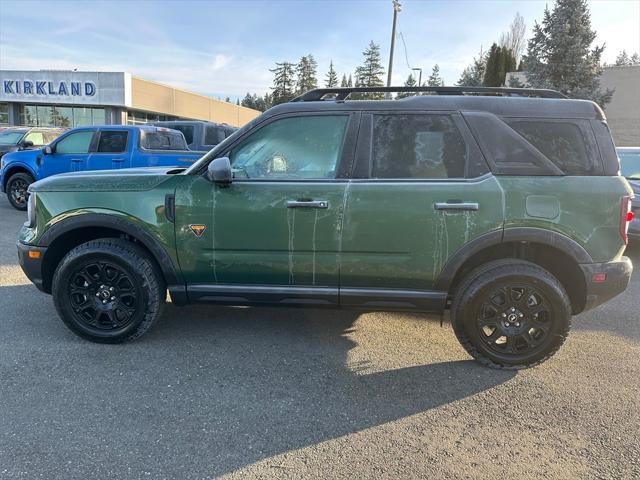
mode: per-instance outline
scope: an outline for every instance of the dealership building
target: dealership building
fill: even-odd
[[[141,124],[165,120],[186,119],[205,120],[240,127],[260,114],[258,111],[169,86],[142,79],[125,72],[89,72],[50,70],[20,71],[16,70],[0,70],[0,125],[56,126],[65,127],[105,124]]]

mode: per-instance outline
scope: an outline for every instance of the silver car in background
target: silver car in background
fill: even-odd
[[[635,198],[632,203],[632,210],[634,214],[634,218],[629,227],[629,238],[638,241],[640,240],[640,147],[618,147],[616,149],[620,162],[621,173],[629,182],[634,191]]]

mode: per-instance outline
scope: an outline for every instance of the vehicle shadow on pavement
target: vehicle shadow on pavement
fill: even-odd
[[[36,316],[25,321],[12,314],[3,342],[17,341],[19,346],[0,354],[0,368],[3,376],[1,415],[4,433],[0,438],[0,461],[10,472],[28,465],[32,474],[45,468],[44,459],[73,460],[73,470],[65,472],[64,478],[88,478],[98,465],[108,466],[113,477],[137,476],[150,471],[150,478],[191,478],[212,477],[237,470],[260,460],[416,414],[484,391],[511,379],[515,373],[486,369],[470,360],[420,365],[371,373],[358,372],[348,366],[348,352],[357,344],[348,337],[359,314],[351,311],[273,308],[168,307],[158,325],[139,341],[121,345],[99,345],[84,341],[68,332],[57,317],[50,298],[36,293],[32,286],[0,287],[0,309],[18,308],[10,299],[30,295]]]

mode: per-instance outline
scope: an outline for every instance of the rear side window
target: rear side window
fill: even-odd
[[[590,130],[588,123],[579,121],[517,119],[509,118],[504,121],[567,175],[595,175],[602,174],[602,167],[600,159],[592,139],[593,134]]]
[[[451,116],[434,114],[434,115],[396,114],[392,115],[374,115],[373,125],[372,178],[385,179],[426,179],[463,178],[467,176],[466,172],[470,157],[469,148]]]
[[[222,128],[211,126],[207,126],[205,130],[205,135],[204,144],[213,146],[221,142],[225,138],[224,131]]]
[[[142,131],[141,145],[144,149],[155,150],[187,150],[187,145],[181,132],[169,131]]]
[[[100,134],[100,138],[97,150],[98,153],[118,153],[125,152],[127,148],[128,132],[126,131],[102,131]]]

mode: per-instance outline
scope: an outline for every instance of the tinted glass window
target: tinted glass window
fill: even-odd
[[[334,178],[342,147],[346,127],[348,120],[348,116],[310,116],[287,118],[275,121],[260,129],[233,149],[230,154],[232,169],[236,178],[303,179],[321,179]]]
[[[100,135],[97,151],[99,153],[118,153],[126,151],[127,147],[128,131],[102,131]]]
[[[209,145],[213,146],[221,142],[225,137],[223,129],[219,127],[207,126],[205,130],[205,145]]]
[[[30,141],[36,146],[40,146],[45,144],[44,136],[42,132],[32,131],[25,136],[24,141]]]
[[[194,127],[190,125],[177,125],[173,124],[175,125],[171,125],[168,127],[182,132],[185,138],[187,144],[192,144],[194,140]]]
[[[59,141],[56,145],[56,153],[61,154],[75,154],[88,153],[90,145],[93,135],[93,131],[82,131],[71,134]]]
[[[446,115],[375,115],[374,119],[373,138],[373,153],[372,178],[413,179],[465,178],[465,167],[468,160],[468,151],[465,141],[450,116]]]
[[[184,137],[180,132],[162,131],[149,131],[143,133],[142,142],[142,147],[146,149],[157,150],[186,150],[187,146]]]
[[[567,175],[574,175],[597,174],[601,169],[600,161],[596,154],[595,149],[590,148],[590,143],[583,128],[578,122],[511,119],[504,119],[510,126],[536,148]]]
[[[619,152],[618,154],[620,161],[620,171],[622,176],[633,179],[640,179],[640,151],[638,152]]]

